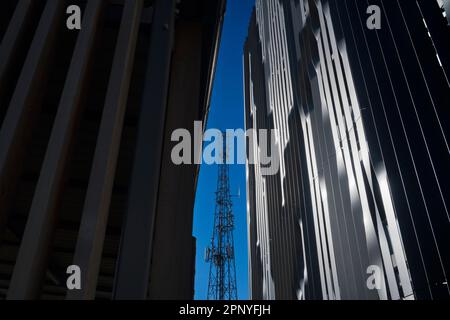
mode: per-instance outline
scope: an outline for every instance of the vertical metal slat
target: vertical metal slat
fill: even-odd
[[[8,205],[7,206],[8,199],[7,194],[13,188],[20,172],[20,164],[23,156],[24,144],[27,135],[28,125],[32,120],[32,114],[38,107],[35,100],[39,93],[41,81],[45,72],[46,66],[49,60],[49,50],[54,42],[58,24],[62,16],[62,1],[49,1],[45,8],[19,79],[0,132],[0,215],[6,214]]]
[[[145,86],[139,125],[137,143],[130,190],[126,220],[122,235],[118,264],[116,272],[114,295],[116,299],[143,299],[147,297],[148,289],[153,233],[156,211],[157,199],[162,153],[170,68],[173,42],[175,6],[177,0],[155,0],[151,39],[151,45],[149,54]]]
[[[76,121],[81,111],[81,99],[84,81],[86,77],[88,64],[93,52],[95,37],[99,28],[100,17],[105,0],[94,0],[89,2],[86,11],[84,24],[77,41],[72,60],[62,95],[39,180],[36,189],[14,271],[9,297],[16,299],[29,299],[38,297],[41,282],[45,274],[45,270],[51,239],[54,229],[57,216],[56,211],[57,198],[59,198],[70,150],[77,125]]]
[[[101,260],[104,240],[117,161],[126,106],[132,71],[137,39],[139,31],[140,21],[144,0],[126,1],[119,33],[102,119],[90,178],[82,218],[74,259],[74,264],[79,266],[82,272],[81,283],[82,289],[67,292],[67,299],[94,299]]]

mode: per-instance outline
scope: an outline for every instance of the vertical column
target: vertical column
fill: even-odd
[[[63,7],[64,1],[49,1],[45,8],[37,29],[11,101],[0,132],[0,221],[4,218],[8,211],[10,195],[16,184],[21,170],[21,165],[24,154],[25,144],[29,135],[29,127],[33,121],[33,115],[40,107],[38,102],[44,76],[49,60],[49,53],[55,41],[58,25],[63,16]],[[18,11],[12,22],[14,27],[20,28],[27,16],[28,7],[26,2],[20,2]],[[14,47],[9,48],[4,42],[2,46],[2,59],[14,54]],[[5,40],[13,36],[20,36],[11,29],[7,33]]]
[[[196,255],[192,248],[192,231],[197,165],[190,165],[176,166],[171,159],[171,151],[173,144],[170,140],[171,133],[178,128],[187,128],[194,138],[194,121],[197,120],[202,91],[201,82],[202,69],[204,62],[202,55],[203,34],[202,24],[198,22],[182,21],[177,21],[177,36],[174,50],[170,81],[170,93],[168,98],[165,128],[166,136],[162,152],[163,160],[161,167],[156,214],[154,222],[154,233],[151,250],[152,254],[149,290],[149,299],[193,299],[190,278],[192,277],[191,258]]]
[[[126,106],[127,101],[140,22],[143,5],[143,0],[126,1],[115,52],[114,59],[103,112],[97,144],[82,217],[74,259],[74,264],[79,266],[81,270],[81,290],[71,291],[67,294],[67,299],[94,299],[101,260],[112,191],[121,137]]]
[[[28,299],[37,298],[42,280],[44,276],[51,238],[55,227],[57,199],[59,198],[68,161],[68,157],[76,130],[78,119],[81,112],[81,97],[83,93],[83,84],[86,79],[88,65],[91,58],[95,39],[100,23],[100,17],[105,0],[93,0],[88,3],[85,14],[83,27],[78,37],[65,85],[63,91],[54,125],[45,158],[34,196],[29,216],[16,263],[8,297],[15,299]]]
[[[152,243],[161,165],[169,77],[174,29],[174,20],[176,0],[155,0],[151,37],[151,42],[142,107],[140,118],[135,158],[132,176],[127,214],[122,236],[116,274],[114,294],[116,299],[143,299],[147,297],[152,249]]]

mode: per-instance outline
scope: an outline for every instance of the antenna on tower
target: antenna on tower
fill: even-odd
[[[219,165],[216,198],[216,202],[213,233],[210,247],[205,250],[205,260],[210,263],[210,267],[207,300],[237,300],[237,290],[235,264],[234,241],[233,235],[234,225],[234,217],[230,192],[229,169],[226,159],[227,152],[226,141],[226,136],[223,132],[223,156],[224,161]]]

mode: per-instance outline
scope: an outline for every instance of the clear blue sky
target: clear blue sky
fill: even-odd
[[[255,0],[228,0],[220,50],[207,128],[228,129],[244,128],[243,74],[242,65],[243,46],[246,38],[250,16]],[[195,288],[195,298],[201,300],[206,299],[209,273],[209,265],[204,262],[204,249],[209,246],[213,229],[213,220],[215,205],[215,192],[217,180],[217,166],[201,165],[194,215],[194,235],[197,239],[196,271]],[[234,232],[235,246],[238,295],[239,299],[248,299],[247,252],[245,165],[230,165],[230,176],[232,193],[237,194],[240,189],[241,198],[233,198],[236,227]]]

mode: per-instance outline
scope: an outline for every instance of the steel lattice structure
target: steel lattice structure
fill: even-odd
[[[236,300],[237,298],[234,246],[233,232],[234,228],[234,218],[230,191],[229,168],[225,160],[224,163],[219,165],[216,198],[216,204],[214,220],[214,228],[210,247],[206,249],[206,261],[210,263],[210,268],[207,300]],[[224,134],[223,145],[223,159],[226,159],[226,140]]]

